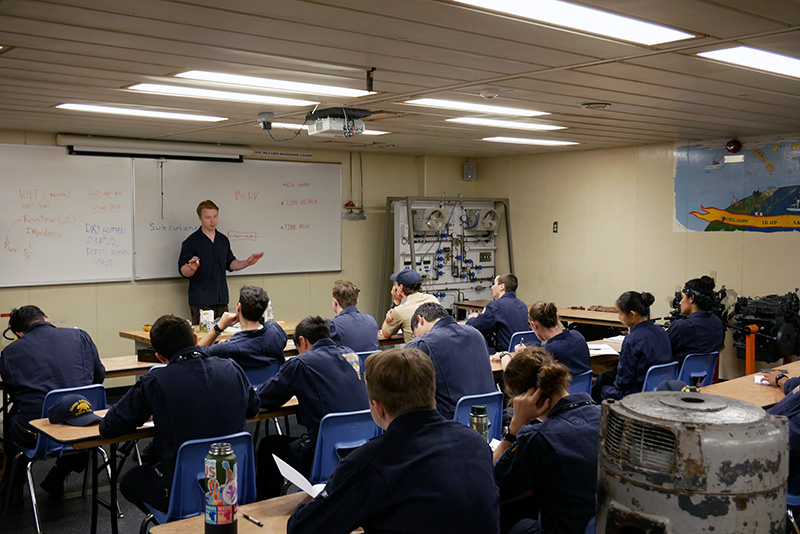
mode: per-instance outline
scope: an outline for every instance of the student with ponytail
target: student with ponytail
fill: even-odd
[[[680,311],[687,318],[678,320],[671,325],[667,332],[671,343],[673,359],[681,363],[688,354],[713,352],[719,350],[724,340],[724,327],[720,318],[711,312],[714,306],[714,294],[715,282],[709,275],[687,281],[681,292]]]
[[[532,330],[543,344],[543,348],[559,362],[565,365],[573,376],[588,371],[591,367],[589,350],[585,338],[576,330],[563,330],[558,317],[558,310],[554,302],[539,301],[532,305],[529,314],[529,323]]]
[[[569,394],[568,387],[571,376],[567,368],[539,347],[526,347],[509,362],[504,372],[507,396],[512,399],[514,411],[509,430],[495,452],[495,479],[500,492],[501,501],[511,501],[501,506],[501,532],[516,534],[530,533],[557,534],[582,533],[590,519],[595,515],[595,505],[600,409],[586,393]],[[517,497],[530,490],[533,496],[523,499]]]
[[[672,362],[672,351],[669,339],[663,328],[654,324],[650,318],[650,307],[655,301],[654,295],[646,292],[627,291],[616,300],[620,321],[631,330],[623,341],[616,371],[606,372],[599,376],[592,389],[592,398],[599,403],[604,399],[620,399],[629,394],[641,392],[647,371],[653,365]]]

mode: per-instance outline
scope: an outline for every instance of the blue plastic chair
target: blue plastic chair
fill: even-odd
[[[678,379],[692,386],[702,387],[712,384],[714,373],[719,352],[717,352],[691,354],[687,355],[684,361],[679,374]]]
[[[596,526],[596,517],[592,517],[588,523],[586,527],[585,532],[584,534],[595,534]]]
[[[281,366],[281,361],[276,361],[271,364],[264,367],[243,369],[248,378],[252,387],[257,389],[264,383],[277,374]],[[257,420],[256,427],[253,436],[254,441],[257,441],[260,432],[261,424],[261,420]],[[282,431],[277,419],[275,419],[275,424],[278,434],[282,436]],[[268,425],[267,427],[266,433],[269,434]],[[288,419],[286,422],[288,429]]]
[[[356,352],[356,353],[359,357],[361,365],[362,371],[362,373],[365,368],[365,364],[366,360],[370,355],[375,353],[380,352],[380,350],[376,350],[374,351]]]
[[[490,423],[489,432],[489,439],[496,439],[500,440],[502,436],[503,418],[503,393],[498,391],[494,391],[486,394],[470,395],[464,396],[460,398],[456,406],[454,419],[470,427],[470,412],[473,405],[486,405]]]
[[[221,442],[230,443],[237,458],[238,484],[238,497],[236,502],[240,505],[256,501],[255,463],[252,437],[247,431],[223,436],[186,441],[179,447],[171,489],[169,506],[166,513],[158,510],[145,503],[150,513],[141,524],[140,532],[147,532],[148,523],[164,524],[170,521],[196,516],[205,513],[205,492],[203,488],[205,477],[205,458],[209,451],[211,444]]]
[[[577,375],[572,376],[569,388],[570,394],[582,393],[590,393],[592,385],[593,371],[590,369]]]
[[[74,452],[73,446],[60,444],[50,439],[44,434],[39,431],[35,447],[31,449],[20,447],[20,452],[12,461],[8,480],[14,480],[19,461],[23,454],[27,457],[26,472],[37,533],[42,533],[35,490],[35,486],[32,474],[32,465],[38,461],[43,461],[50,457],[59,457],[65,452]],[[94,384],[72,388],[65,388],[52,390],[46,394],[43,405],[41,418],[48,418],[47,412],[61,397],[71,394],[80,394],[87,398],[92,405],[93,410],[106,409],[106,393],[102,384]],[[5,509],[7,511],[10,494],[7,490]],[[99,448],[107,463],[107,455],[103,449]],[[110,467],[107,471],[110,481]],[[86,484],[84,482],[84,494]]]
[[[660,383],[666,380],[672,380],[677,379],[679,364],[676,360],[668,363],[654,365],[649,368],[646,374],[642,389],[642,392],[648,392],[655,391]]]
[[[369,409],[351,412],[331,413],[324,416],[320,423],[309,481],[313,484],[325,483],[336,468],[340,460],[339,451],[343,449],[352,449],[356,448],[382,433],[382,429],[374,423]]]
[[[514,333],[511,338],[509,344],[508,352],[513,352],[516,345],[522,343],[528,346],[541,346],[541,342],[536,335],[531,329],[530,331],[522,331]]]
[[[279,371],[282,362],[276,361],[269,365],[264,367],[243,369],[253,387],[257,388],[270,379]]]

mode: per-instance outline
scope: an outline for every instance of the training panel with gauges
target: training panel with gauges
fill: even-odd
[[[446,308],[457,301],[492,298],[490,288],[497,273],[498,231],[505,230],[503,255],[508,241],[508,264],[504,260],[503,265],[512,265],[510,242],[506,224],[508,209],[507,199],[445,199],[408,197],[400,199],[387,199],[387,213],[393,211],[394,256],[392,272],[398,272],[405,268],[415,269],[423,277],[423,290],[437,297]]]

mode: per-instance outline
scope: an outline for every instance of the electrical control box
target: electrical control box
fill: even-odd
[[[394,273],[406,268],[415,269],[423,277],[423,290],[436,296],[446,308],[457,301],[481,299],[492,300],[491,288],[496,274],[497,236],[505,211],[496,201],[460,199],[452,200],[422,200],[394,201],[394,222],[395,256]]]

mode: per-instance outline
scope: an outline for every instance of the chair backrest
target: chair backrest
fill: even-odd
[[[585,529],[585,534],[595,534],[596,528],[596,517],[593,516],[589,521]]]
[[[356,352],[359,358],[361,365],[362,370],[365,369],[365,362],[368,356],[375,353],[380,352],[380,350],[376,350],[374,351]]]
[[[499,391],[494,391],[486,394],[470,395],[464,396],[460,398],[456,406],[454,419],[470,427],[470,412],[473,405],[486,405],[490,423],[489,432],[489,439],[502,439],[503,415],[503,393]]]
[[[692,386],[706,386],[712,383],[717,360],[719,352],[689,354],[685,358],[679,374],[678,379]]]
[[[581,393],[590,393],[592,385],[593,371],[590,369],[577,375],[573,375],[570,383],[569,390],[570,394]]]
[[[265,367],[243,369],[253,387],[257,388],[274,376],[279,371],[281,364],[278,360]]]
[[[676,360],[668,363],[654,365],[649,368],[646,374],[642,389],[642,392],[656,391],[656,389],[660,383],[666,380],[672,380],[677,378],[679,364]]]
[[[528,346],[539,346],[542,344],[534,332],[533,330],[528,331],[523,331],[515,332],[512,336],[509,343],[508,352],[513,352],[515,347],[519,344],[522,343]]]
[[[71,394],[79,394],[84,396],[92,405],[93,410],[98,410],[105,409],[107,406],[105,389],[102,384],[94,384],[80,387],[55,389],[47,393],[44,400],[42,410],[42,418],[48,418],[48,411],[61,397]],[[54,453],[64,449],[66,447],[47,438],[41,431],[38,435],[35,451],[35,455],[39,455],[43,459],[47,458],[48,453]]]
[[[311,471],[311,475],[309,479],[312,484],[317,484],[326,482],[337,466],[340,460],[339,450],[356,448],[382,433],[382,429],[374,423],[369,409],[351,412],[331,413],[324,416],[320,423]]]
[[[182,444],[178,452],[172,484],[169,507],[165,520],[170,521],[195,516],[205,512],[205,493],[203,485],[205,478],[205,458],[209,451],[211,444],[221,442],[230,443],[237,458],[238,484],[238,496],[237,501],[239,505],[256,501],[255,463],[252,437],[248,432],[244,431],[235,434],[187,441]]]

